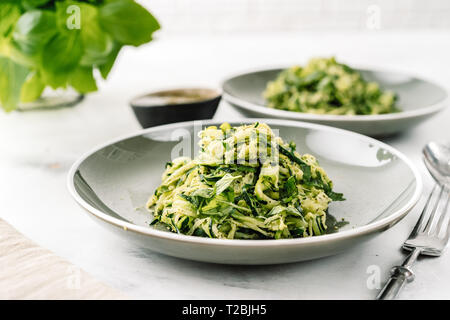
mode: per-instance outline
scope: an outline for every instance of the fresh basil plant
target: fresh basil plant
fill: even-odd
[[[152,33],[160,28],[158,21],[144,8],[133,0],[1,0],[0,5],[0,104],[6,112],[16,109],[19,103],[31,102],[39,98],[46,86],[54,89],[71,87],[81,93],[96,92],[97,87],[93,72],[96,68],[104,79],[106,79],[123,45],[139,46],[152,40]]]

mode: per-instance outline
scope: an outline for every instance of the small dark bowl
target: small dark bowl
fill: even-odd
[[[136,117],[143,128],[153,127],[159,125],[185,121],[211,119],[214,115],[221,99],[221,93],[217,90],[201,88],[186,88],[182,89],[178,89],[153,92],[133,99],[130,103]]]

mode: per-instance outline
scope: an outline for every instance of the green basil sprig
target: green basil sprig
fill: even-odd
[[[133,0],[1,0],[0,5],[0,104],[6,112],[16,109],[20,102],[29,102],[38,99],[45,88],[50,87],[54,89],[71,87],[81,93],[95,92],[97,88],[93,73],[97,68],[103,78],[107,78],[122,47],[126,45],[139,46],[152,40],[153,33],[161,27],[152,14]]]

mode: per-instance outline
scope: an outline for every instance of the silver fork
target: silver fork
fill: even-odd
[[[419,220],[408,238],[403,245],[403,249],[411,251],[411,252],[402,265],[393,267],[391,271],[391,277],[377,297],[380,300],[384,300],[395,299],[406,282],[412,282],[415,276],[411,268],[419,255],[436,256],[441,255],[448,241],[450,235],[449,218],[446,213],[448,206],[450,196],[450,192],[447,186],[441,185],[435,185],[427,201]]]
[[[444,167],[438,167],[439,171],[434,171],[436,166],[431,160],[429,146],[435,146],[431,143],[424,148],[424,162],[432,175],[438,183],[434,187],[428,198],[425,206],[419,219],[409,237],[403,244],[403,249],[411,251],[410,255],[406,259],[401,266],[395,266],[391,271],[391,277],[376,298],[380,300],[384,300],[395,299],[406,282],[410,282],[414,280],[415,275],[411,268],[419,255],[434,256],[440,256],[445,248],[450,236],[450,216],[448,213],[448,208],[450,197],[450,185],[448,182],[448,169],[450,165],[450,159],[447,155],[443,160]]]

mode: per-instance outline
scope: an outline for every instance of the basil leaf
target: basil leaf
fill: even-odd
[[[69,78],[69,82],[70,86],[77,90],[80,93],[85,93],[92,92],[97,90],[96,82],[93,76],[93,72],[92,67],[79,67],[72,72]]]
[[[39,73],[38,72],[34,72],[26,81],[23,86],[21,90],[21,94],[20,101],[23,102],[31,102],[36,100],[40,97],[42,93],[45,88],[45,84],[43,82]]]
[[[98,9],[92,5],[84,4],[85,5],[80,5],[82,18],[81,23],[81,35],[84,48],[85,51],[81,59],[81,65],[88,66],[97,65],[101,65],[107,62],[110,54],[114,48],[114,42],[111,36],[100,27],[98,15]]]
[[[10,111],[14,110],[17,106],[19,102],[22,87],[27,77],[29,70],[25,67],[21,65],[16,63],[12,60],[6,57],[0,57],[0,103],[5,111]]]
[[[68,32],[73,31],[76,29],[71,29],[66,25],[72,14],[78,14],[69,10],[72,6],[76,6],[79,10],[80,19],[79,20],[79,30],[84,51],[80,63],[83,66],[89,67],[106,63],[109,55],[113,49],[114,45],[114,41],[110,35],[102,29],[99,23],[99,17],[98,10],[95,6],[85,3],[81,3],[73,1],[68,1],[56,4],[56,12],[58,25],[62,32]]]
[[[68,32],[62,33],[58,33],[44,48],[42,56],[42,68],[44,78],[47,83],[54,88],[60,87],[65,85],[71,72],[75,70],[81,58],[82,52],[82,44],[78,30],[71,30]]]
[[[21,3],[24,8],[28,10],[42,6],[50,2],[52,0],[22,0]]]
[[[142,6],[131,0],[111,0],[100,7],[99,14],[99,18],[100,24],[104,30],[111,34],[117,41],[123,44],[138,46],[152,40],[152,33],[160,28],[160,26],[156,19],[144,8]]]
[[[16,45],[24,54],[33,55],[41,51],[44,46],[56,33],[56,18],[54,12],[47,11],[33,10],[22,15],[15,26],[13,33],[13,40]]]
[[[12,28],[16,22],[20,17],[20,7],[16,4],[5,2],[7,3],[0,3],[0,37],[2,36],[6,36],[12,29]]]
[[[106,79],[108,76],[113,66],[122,47],[122,46],[117,43],[115,43],[113,48],[109,55],[108,54],[107,61],[103,64],[99,66],[98,67],[98,68],[103,78]]]

